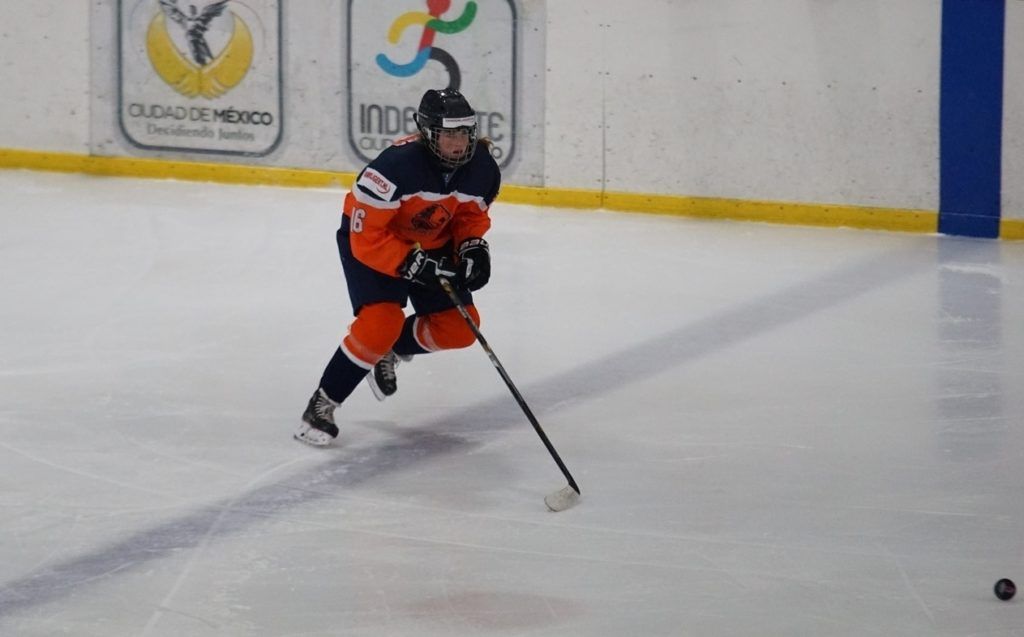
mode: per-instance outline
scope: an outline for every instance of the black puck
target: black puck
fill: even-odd
[[[1016,592],[1016,588],[1015,584],[1012,580],[1004,578],[997,581],[994,587],[994,593],[1000,600],[1007,601],[1013,598]]]

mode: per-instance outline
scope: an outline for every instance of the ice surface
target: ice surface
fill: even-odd
[[[998,578],[1024,579],[1024,244],[946,237],[719,222],[497,204],[493,210],[493,279],[477,296],[484,333],[580,485],[584,496],[574,508],[551,515],[542,498],[565,481],[480,347],[422,357],[399,369],[399,394],[381,404],[362,386],[338,413],[340,444],[324,451],[299,445],[290,436],[320,374],[351,318],[333,239],[343,192],[120,179],[0,171],[0,633],[4,635],[353,635],[820,636],[1023,635],[1024,604],[996,601],[991,588]]]

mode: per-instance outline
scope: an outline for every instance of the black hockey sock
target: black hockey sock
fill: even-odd
[[[367,374],[368,370],[352,362],[342,350],[338,347],[323,373],[320,382],[320,386],[331,399],[339,403],[345,400],[359,384]]]
[[[406,357],[420,354],[429,353],[429,351],[420,346],[414,335],[415,315],[406,317],[401,334],[392,349],[397,355]]]

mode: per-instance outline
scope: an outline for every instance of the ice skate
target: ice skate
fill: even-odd
[[[317,447],[323,447],[328,445],[337,437],[339,430],[335,423],[333,413],[340,404],[330,399],[322,389],[318,388],[311,398],[303,415],[299,428],[294,434],[294,438],[299,441]]]
[[[376,398],[381,402],[396,393],[397,387],[396,369],[400,361],[411,361],[412,356],[401,356],[390,351],[376,363],[371,373],[367,376],[367,380]]]

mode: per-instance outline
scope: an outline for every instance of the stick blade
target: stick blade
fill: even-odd
[[[568,485],[563,488],[544,497],[544,501],[549,510],[553,512],[561,512],[571,507],[579,500],[580,494],[570,486]]]

